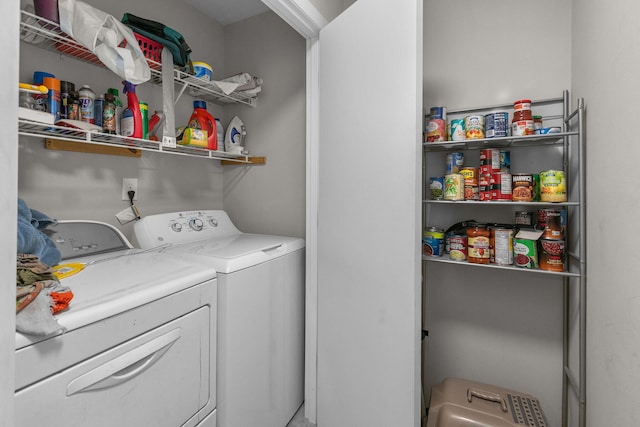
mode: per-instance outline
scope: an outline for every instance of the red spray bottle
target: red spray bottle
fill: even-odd
[[[136,85],[124,80],[124,87],[123,91],[127,96],[127,108],[122,112],[121,127],[121,132],[123,136],[130,136],[136,138],[142,138],[143,134],[142,117],[138,99],[135,90]]]

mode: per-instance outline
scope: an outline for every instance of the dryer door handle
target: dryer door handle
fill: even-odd
[[[115,386],[125,382],[141,374],[150,367],[182,336],[182,332],[181,328],[177,328],[138,347],[108,361],[71,381],[67,386],[67,397],[80,392],[100,389]]]

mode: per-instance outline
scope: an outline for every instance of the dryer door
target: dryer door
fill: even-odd
[[[83,427],[164,425],[171,426],[195,425],[199,418],[193,416],[207,405],[216,384],[210,384],[209,366],[210,354],[209,307],[203,307],[60,372],[21,390],[16,393],[16,425],[25,427],[45,424]]]

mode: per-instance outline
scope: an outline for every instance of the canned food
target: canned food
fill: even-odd
[[[517,174],[512,174],[512,200],[520,202],[529,202],[533,201],[533,174],[519,173]]]
[[[503,137],[508,136],[508,130],[509,126],[508,119],[508,112],[497,112],[485,115],[485,134],[486,138]]]
[[[491,189],[491,200],[500,201],[508,201],[512,200],[512,177],[510,173],[502,172],[495,172],[491,174],[491,179],[490,183]]]
[[[533,178],[533,184],[534,190],[533,201],[540,201],[540,175],[538,174],[532,174]]]
[[[500,150],[496,149],[482,149],[480,152],[480,166],[488,166],[491,168],[488,170],[484,169],[488,173],[497,172],[495,171],[500,171]]]
[[[563,171],[553,170],[548,171],[542,171],[540,174],[540,200],[543,202],[567,202],[565,175]]]
[[[453,201],[464,200],[464,179],[462,175],[458,173],[453,173],[445,176],[445,186],[444,199]]]
[[[491,200],[491,183],[490,185],[491,178],[491,174],[481,174],[479,178],[479,201],[486,201]]]
[[[539,266],[540,269],[544,270],[560,272],[565,271],[565,244],[564,240],[548,239],[540,239]]]
[[[446,174],[458,173],[462,167],[464,162],[464,154],[461,152],[455,152],[453,153],[448,153],[446,156]]]
[[[479,139],[484,138],[484,116],[478,115],[473,115],[465,117],[465,131],[467,139]]]
[[[526,226],[531,227],[534,225],[533,222],[533,216],[532,212],[524,211],[516,211],[515,214],[515,224],[518,225]]]
[[[509,265],[513,264],[513,241],[514,231],[510,228],[490,228],[490,261],[498,265]]]
[[[538,263],[537,240],[519,237],[514,238],[514,265],[521,268],[538,268]]]
[[[465,261],[467,258],[467,235],[456,234],[449,237],[449,255],[450,259],[457,261]]]
[[[426,256],[441,256],[444,252],[444,230],[434,227],[429,227],[424,231],[423,240],[423,254]]]
[[[447,117],[447,108],[443,106],[439,106],[435,107],[431,107],[430,110],[430,118],[433,119],[442,119],[446,121]]]
[[[444,196],[444,177],[430,177],[429,185],[430,197],[431,200],[443,200]]]
[[[538,209],[537,214],[537,227],[540,229],[544,229],[546,226],[548,216],[555,216],[559,215],[561,219],[561,225],[564,227],[566,223],[566,211],[563,209],[556,210],[552,209]]]
[[[562,239],[564,235],[562,216],[563,211],[547,209],[541,209],[538,213],[538,227],[543,230],[542,238],[549,239]]]
[[[429,119],[427,126],[426,142],[441,142],[446,140],[446,122],[442,119]]]
[[[503,150],[499,152],[499,170],[503,172],[510,172],[510,151]]]
[[[479,174],[482,175],[492,175],[490,174],[499,170],[494,170],[491,165],[480,165],[479,170]]]
[[[460,172],[464,179],[464,200],[478,200],[479,196],[478,178],[477,169],[474,167],[463,167]]]
[[[452,141],[460,141],[466,139],[466,135],[464,123],[464,119],[452,119],[449,125],[449,139]]]

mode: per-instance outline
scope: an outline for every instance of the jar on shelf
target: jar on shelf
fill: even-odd
[[[490,264],[490,232],[485,224],[476,223],[469,226],[466,231],[467,237],[467,259],[469,263]]]
[[[535,130],[534,120],[531,109],[531,100],[527,99],[523,99],[514,102],[514,112],[512,122],[512,136],[518,136],[533,135]]]
[[[534,115],[533,117],[534,123],[534,130],[542,129],[543,127],[543,120],[542,116],[538,115]]]

